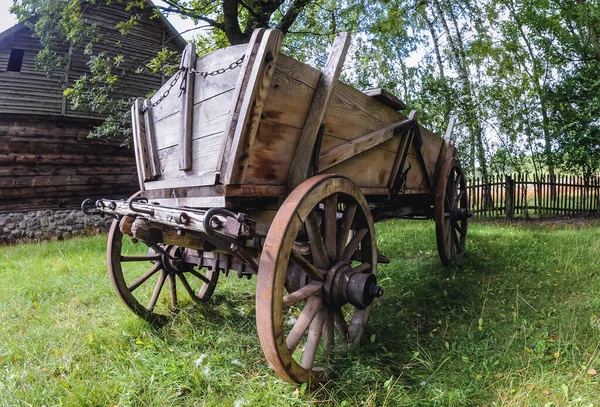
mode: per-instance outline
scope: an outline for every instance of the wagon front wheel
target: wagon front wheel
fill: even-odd
[[[465,252],[469,213],[468,212],[468,199],[465,178],[459,165],[455,158],[450,158],[444,162],[436,189],[435,209],[436,237],[439,255],[441,261],[444,265],[448,265],[461,259]]]
[[[107,256],[108,270],[112,285],[118,296],[129,309],[139,316],[152,323],[165,323],[187,303],[207,301],[214,291],[218,278],[218,270],[209,269],[199,270],[189,261],[188,257],[194,258],[193,253],[189,253],[186,248],[161,244],[148,244],[123,234],[119,226],[119,220],[114,220],[108,235]]]
[[[313,383],[324,380],[333,357],[359,342],[371,311],[372,301],[383,293],[376,280],[377,258],[375,235],[371,214],[366,199],[350,179],[333,175],[318,175],[302,183],[290,194],[277,213],[268,232],[260,260],[256,296],[257,329],[262,348],[271,366],[284,380],[294,383]],[[301,269],[302,278],[295,278],[296,284],[290,284],[285,277],[294,269]]]

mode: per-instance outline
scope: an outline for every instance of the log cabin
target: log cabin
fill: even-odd
[[[134,155],[130,148],[124,146],[121,138],[88,138],[89,132],[105,118],[101,115],[75,109],[65,96],[63,91],[89,70],[87,64],[90,57],[80,48],[72,47],[69,43],[57,45],[71,56],[66,68],[49,76],[35,67],[35,57],[42,48],[41,43],[24,21],[0,33],[0,214],[45,210],[69,210],[78,208],[84,198],[106,196],[127,196],[138,190]],[[148,0],[144,8],[127,10],[125,1],[82,3],[84,22],[91,25],[106,39],[94,46],[94,53],[105,51],[108,55],[126,55],[123,65],[124,70],[151,58],[160,50],[169,49],[179,58],[186,42],[161,13],[155,13],[154,5]],[[146,72],[139,74],[126,74],[124,83],[110,97],[130,99],[149,93],[161,87],[167,78],[162,74]],[[129,20],[133,11],[140,17],[129,33],[123,35],[116,26],[119,22]],[[0,225],[0,236],[14,231]]]

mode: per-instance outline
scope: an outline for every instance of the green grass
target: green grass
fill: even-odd
[[[600,375],[589,374],[600,367],[600,222],[554,225],[550,223],[471,223],[467,256],[459,267],[441,267],[437,255],[433,222],[392,222],[378,224],[378,248],[393,261],[379,267],[380,281],[386,292],[376,303],[363,346],[336,362],[337,378],[312,391],[283,383],[266,364],[256,336],[253,289],[255,282],[222,276],[211,304],[185,309],[170,325],[155,329],[126,310],[112,291],[106,272],[103,236],[66,241],[0,248],[0,406],[289,406],[579,406],[600,406]]]

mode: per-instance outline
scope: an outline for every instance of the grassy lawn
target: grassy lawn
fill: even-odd
[[[125,309],[112,291],[105,269],[105,236],[74,240],[0,248],[0,406],[238,406],[453,406],[600,406],[600,222],[556,225],[524,222],[517,224],[471,223],[467,255],[460,267],[442,267],[438,260],[433,222],[392,222],[378,224],[378,248],[393,261],[378,268],[385,296],[377,300],[363,346],[337,362],[338,378],[312,391],[283,383],[266,364],[256,335],[253,292],[255,282],[222,277],[210,304],[184,310],[171,325],[155,329]]]

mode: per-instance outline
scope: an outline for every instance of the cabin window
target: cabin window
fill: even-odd
[[[16,72],[20,72],[21,70],[24,54],[24,50],[20,49],[11,49],[11,51],[8,63],[7,70],[8,71]]]

